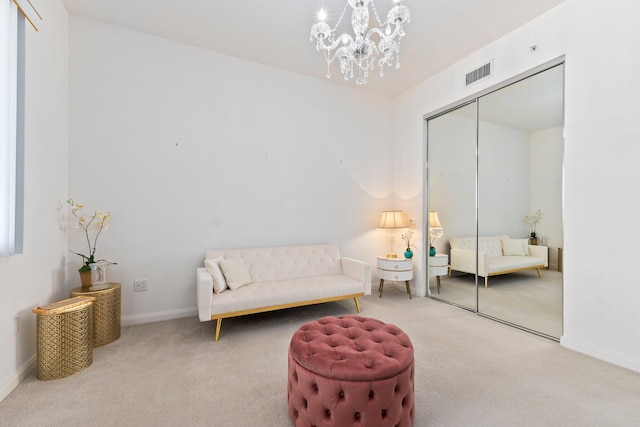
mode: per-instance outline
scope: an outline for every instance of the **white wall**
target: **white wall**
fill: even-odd
[[[529,212],[531,174],[530,169],[530,141],[529,134],[524,131],[480,120],[478,126],[479,141],[478,146],[478,229],[479,235],[493,235],[506,234],[513,238],[527,238],[527,230],[522,221],[522,217]]]
[[[123,284],[122,311],[125,324],[195,314],[195,269],[202,264],[206,249],[323,243],[339,243],[343,254],[375,263],[375,257],[385,246],[385,233],[375,230],[380,211],[392,208],[391,166],[391,99],[101,23],[78,17],[70,17],[70,195],[92,209],[112,211],[111,227],[99,240],[97,256],[118,262],[112,277]],[[78,286],[80,259],[70,258],[68,287]],[[148,279],[148,291],[133,293],[134,279]],[[71,250],[82,242],[71,235]]]
[[[67,12],[58,0],[39,2],[38,9],[44,18],[37,33],[27,24],[26,34],[25,127],[25,198],[24,253],[0,259],[0,282],[2,286],[0,305],[0,399],[4,399],[19,382],[35,365],[36,338],[35,315],[31,311],[34,307],[68,297],[65,282],[65,258],[67,254],[66,232],[63,220],[63,204],[67,194],[68,144],[68,51]],[[13,335],[13,320],[17,315],[20,320],[20,330],[17,335]]]
[[[640,33],[636,20],[640,13],[640,4],[636,2],[616,2],[615,8],[605,0],[568,0],[561,5],[473,54],[394,100],[394,149],[401,152],[395,161],[395,188],[406,208],[419,212],[424,201],[421,192],[416,188],[425,167],[420,161],[405,163],[402,159],[423,157],[423,115],[484,89],[563,55],[566,59],[565,80],[564,223],[564,330],[561,343],[570,348],[640,371],[640,311],[636,307],[640,297],[640,288],[634,280],[637,252],[634,239],[629,237],[637,222],[638,201],[633,196],[634,184],[640,180],[640,170],[636,164],[640,149],[640,129],[633,113],[640,89],[634,74],[640,66],[640,58],[633,53]],[[466,91],[462,83],[464,74],[484,61],[494,58],[495,76]],[[603,218],[615,217],[605,232],[598,226]],[[535,44],[538,48],[531,54],[529,47]]]
[[[531,142],[531,187],[530,212],[541,209],[543,215],[536,228],[537,234],[544,239],[544,245],[549,247],[549,263],[551,268],[557,268],[558,256],[558,247],[562,247],[563,226],[562,221],[562,193],[563,187],[562,180],[563,142],[562,127],[558,126],[533,132],[530,134]]]

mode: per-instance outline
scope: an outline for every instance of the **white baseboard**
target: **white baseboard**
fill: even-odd
[[[19,368],[16,374],[3,384],[0,387],[0,402],[4,400],[31,372],[33,370],[36,368],[37,357],[35,353],[24,365]]]
[[[604,361],[638,372],[640,372],[640,359],[639,359],[620,353],[577,340],[563,336],[560,341],[561,345],[568,348]]]
[[[141,314],[139,315],[125,316],[121,318],[121,325],[126,326],[149,323],[168,320],[193,316],[197,316],[197,308],[193,308],[183,309],[160,312]]]

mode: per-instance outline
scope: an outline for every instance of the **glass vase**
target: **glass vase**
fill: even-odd
[[[103,261],[98,261],[98,262],[90,264],[91,274],[91,290],[99,289],[108,287],[108,268],[110,263]]]

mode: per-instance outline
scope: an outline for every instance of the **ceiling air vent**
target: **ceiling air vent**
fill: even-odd
[[[493,60],[466,74],[465,81],[465,86],[468,86],[476,82],[486,78],[490,77],[492,72],[493,66]]]

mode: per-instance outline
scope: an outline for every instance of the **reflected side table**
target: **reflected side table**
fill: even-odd
[[[558,255],[557,270],[558,272],[562,272],[563,270],[563,249],[562,247],[558,247]]]
[[[110,283],[107,287],[93,291],[89,288],[78,287],[71,290],[71,297],[84,296],[96,297],[96,299],[93,305],[93,347],[99,347],[110,343],[116,340],[120,337],[121,329],[121,285],[118,283]]]
[[[440,276],[444,276],[448,274],[448,254],[437,254],[433,256],[429,256],[428,266],[429,268],[428,276],[431,277],[435,276],[437,284],[437,293],[440,294],[440,288],[441,284],[440,280]]]

